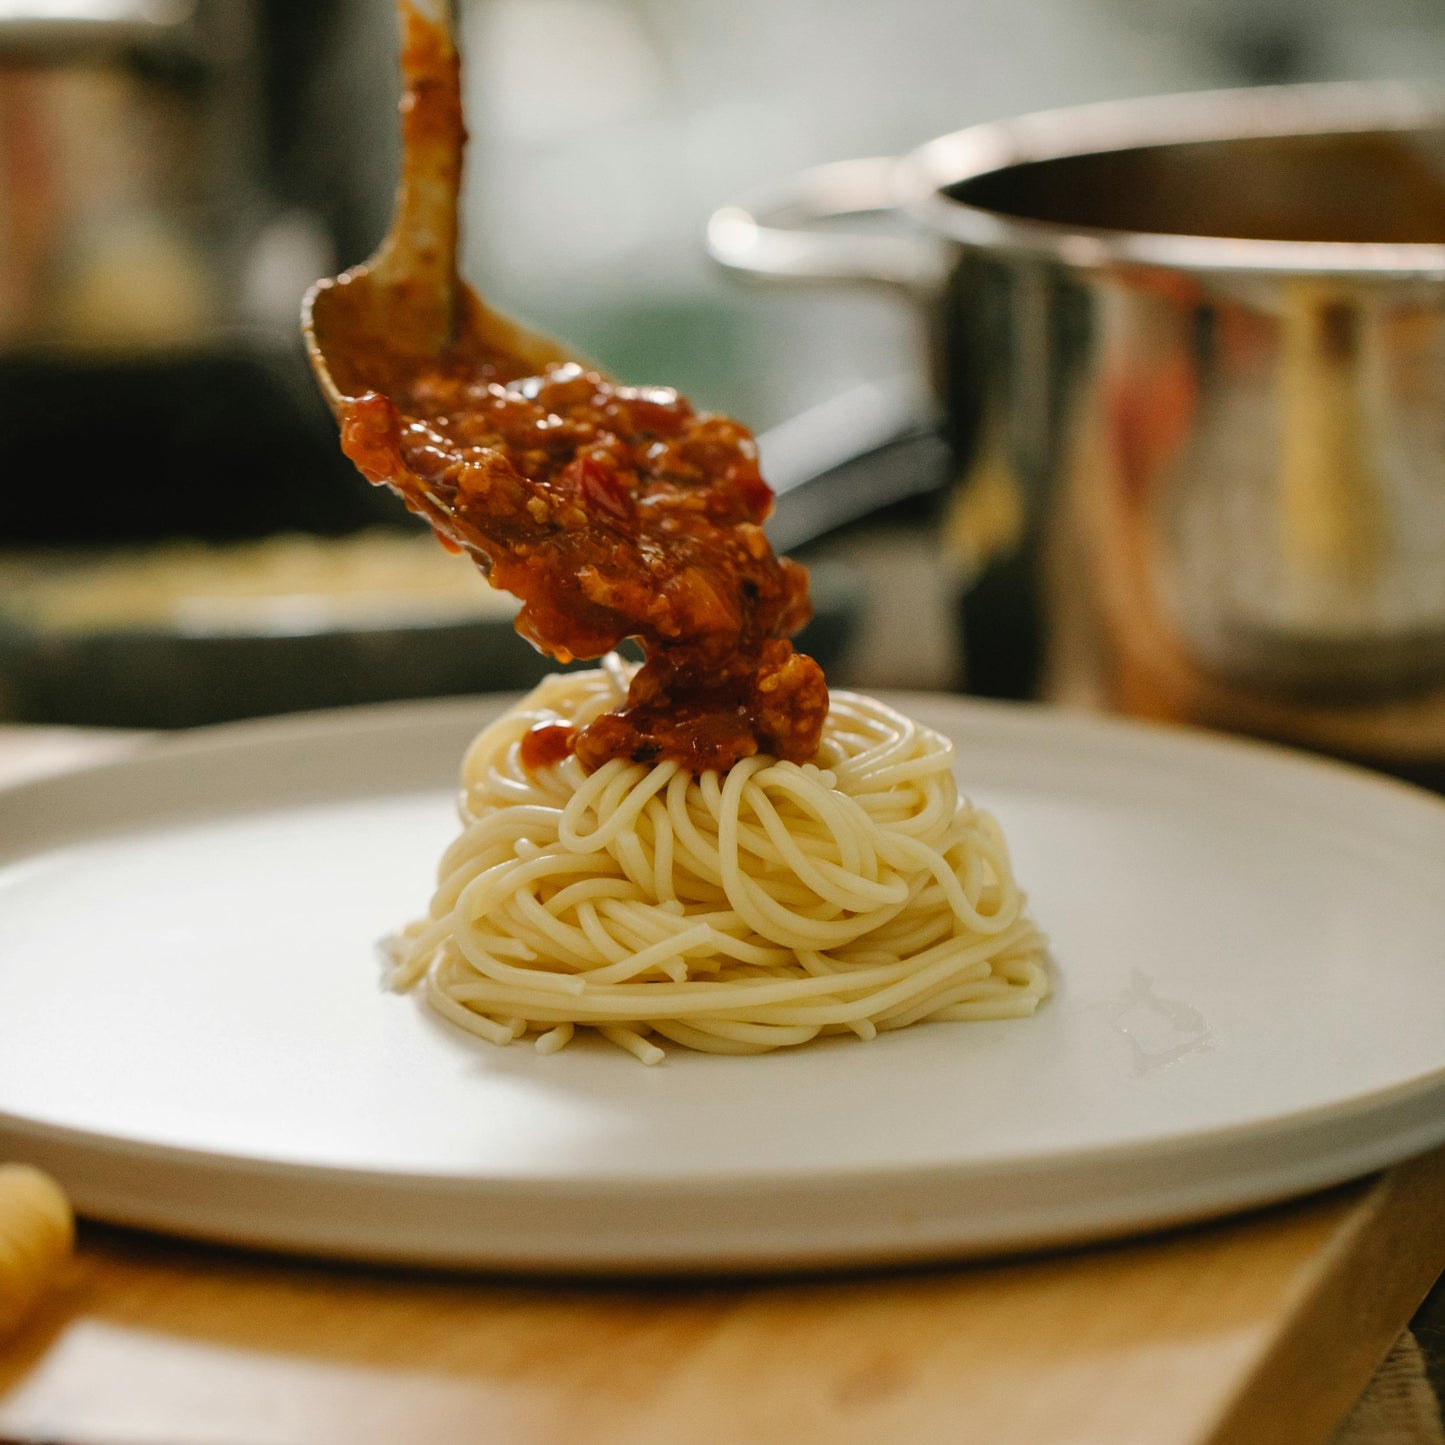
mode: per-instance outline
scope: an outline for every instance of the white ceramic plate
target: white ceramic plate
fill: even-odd
[[[481,700],[377,708],[233,726],[160,745],[131,760],[0,792],[0,1152],[53,1169],[91,1217],[236,1242],[373,1259],[529,1269],[636,1270],[793,1266],[975,1254],[1097,1238],[1238,1209],[1351,1178],[1445,1141],[1445,803],[1401,786],[1259,746],[1037,711],[918,696],[900,704],[956,739],[964,788],[1000,818],[1056,962],[1058,992],[1033,1020],[935,1025],[757,1058],[704,1057],[676,1049],[654,1070],[601,1043],[544,1058],[525,1045],[494,1049],[380,988],[376,940],[424,908],[435,862],[454,829],[451,784],[465,741],[502,704]]]

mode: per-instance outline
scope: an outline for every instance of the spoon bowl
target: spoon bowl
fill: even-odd
[[[329,406],[340,420],[347,402],[373,390],[389,395],[400,380],[462,344],[510,354],[537,370],[580,358],[560,343],[516,323],[490,308],[460,277],[457,264],[459,199],[465,134],[462,112],[454,0],[398,0],[404,91],[401,103],[402,164],[392,224],[374,256],[336,277],[322,278],[311,287],[303,302],[302,325],[311,365]]]

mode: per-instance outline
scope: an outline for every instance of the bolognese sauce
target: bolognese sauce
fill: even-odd
[[[671,388],[623,386],[574,361],[538,367],[489,340],[488,311],[460,284],[454,340],[441,355],[420,357],[403,337],[359,336],[343,369],[342,448],[370,481],[392,487],[452,548],[469,552],[498,586],[522,599],[517,631],[559,663],[600,656],[628,637],[639,641],[645,657],[621,708],[564,740],[550,734],[526,753],[539,766],[571,749],[588,769],[614,758],[677,761],[692,771],[721,770],[759,751],[799,763],[814,756],[829,703],[821,668],[787,640],[810,618],[806,571],[774,553],[762,527],[773,503],[749,431],[725,417],[699,412]],[[434,144],[436,127],[461,126],[455,56],[432,45],[414,17],[405,52],[404,146]]]
[[[762,528],[773,496],[758,472],[755,443],[745,429],[726,418],[699,413],[669,388],[620,386],[572,362],[520,377],[509,358],[460,344],[454,354],[395,384],[390,395],[373,390],[345,404],[342,447],[369,480],[390,485],[448,541],[479,558],[494,584],[522,598],[516,629],[558,662],[600,656],[628,637],[640,640],[646,659],[621,710],[599,719],[572,741],[588,768],[614,757],[677,760],[694,771],[721,768],[760,750],[797,762],[815,753],[828,702],[820,668],[787,640],[810,616],[806,572],[774,554]]]

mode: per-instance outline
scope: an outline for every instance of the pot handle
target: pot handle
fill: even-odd
[[[709,254],[725,268],[759,279],[795,283],[880,285],[918,299],[933,297],[943,278],[942,257],[932,243],[920,237],[807,230],[812,223],[843,216],[893,211],[895,204],[895,178],[898,162],[889,156],[824,164],[798,173],[791,179],[712,213],[706,231]]]

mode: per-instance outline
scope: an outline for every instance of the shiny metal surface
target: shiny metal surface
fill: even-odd
[[[200,124],[184,85],[145,76],[136,61],[146,59],[161,76],[199,64],[192,6],[141,0],[83,0],[62,7],[5,1],[0,4],[0,354],[33,348],[108,349],[181,345],[208,323],[215,274],[208,270],[201,210],[207,183],[198,149]]]
[[[333,424],[315,390],[295,326],[296,302],[316,276],[335,267],[335,251],[353,217],[351,155],[385,158],[385,148],[331,119],[350,96],[385,96],[394,61],[389,12],[381,16],[387,44],[381,65],[372,64],[366,0],[0,0],[0,476],[53,477],[58,449],[85,457],[67,473],[67,503],[58,506],[54,487],[14,484],[0,492],[0,540],[6,546],[136,542],[182,536],[238,541],[281,530],[345,531],[386,515],[335,447]],[[114,458],[144,456],[145,486],[118,485]]]
[[[222,275],[208,253],[202,212],[204,185],[191,134],[196,123],[183,97],[140,79],[124,65],[91,58],[78,65],[3,65],[0,74],[0,350],[53,349],[105,350],[178,346],[193,341],[213,319]]]
[[[1234,700],[1251,730],[1300,735],[1308,712],[1440,695],[1439,709],[1416,716],[1410,747],[1445,751],[1445,104],[1391,86],[1309,86],[1173,97],[1044,114],[946,135],[893,164],[869,161],[812,173],[760,206],[732,206],[712,220],[712,254],[737,271],[789,280],[804,276],[901,284],[914,294],[941,247],[943,281],[927,292],[934,370],[947,406],[962,479],[947,522],[950,545],[977,570],[1010,553],[1045,559],[1051,642],[1085,637],[1104,654],[1111,700],[1137,710],[1218,722]],[[875,237],[806,229],[831,214],[892,209],[916,224],[881,253]]]
[[[0,363],[19,356],[143,358],[236,344],[231,334],[239,327],[266,328],[275,309],[263,291],[293,286],[284,306],[289,324],[296,293],[328,258],[322,245],[279,208],[268,176],[262,14],[257,0],[0,0]],[[298,272],[289,252],[306,250]]]

